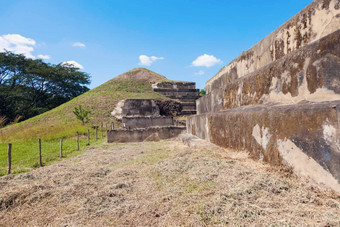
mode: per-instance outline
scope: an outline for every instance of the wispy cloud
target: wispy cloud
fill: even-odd
[[[210,67],[220,63],[222,63],[222,61],[214,56],[213,55],[209,55],[205,54],[198,57],[192,62],[192,66],[199,67],[199,66]]]
[[[48,60],[46,59],[50,59],[50,56],[48,55],[41,55],[41,54],[37,56],[38,58]]]
[[[80,64],[77,62],[73,60],[69,61],[66,61],[61,63],[63,66],[68,67],[73,67],[81,69],[84,69],[84,67]]]
[[[139,63],[137,64],[142,65],[149,66],[154,62],[158,60],[164,60],[164,57],[160,57],[152,56],[151,57],[144,55],[140,55],[139,58]]]
[[[84,48],[87,46],[83,43],[79,42],[76,42],[71,45],[74,47],[79,47]]]
[[[205,74],[206,73],[202,70],[199,71],[194,73],[196,75],[200,76]]]

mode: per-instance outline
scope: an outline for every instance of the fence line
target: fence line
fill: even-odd
[[[12,143],[8,143],[7,155],[8,159],[8,165],[7,174],[11,174],[12,170],[12,151],[13,151],[12,147]],[[43,165],[43,155],[42,142],[41,138],[38,138],[38,150],[39,162],[39,166],[42,167]],[[81,150],[80,149],[80,138],[78,130],[76,133],[76,141],[77,151]],[[63,138],[60,138],[60,152],[59,154],[60,158],[63,158]],[[90,145],[90,129],[88,129],[87,132],[87,145]],[[97,141],[98,139],[98,130],[99,126],[95,126],[95,137]],[[101,133],[103,139],[103,123],[101,123]]]

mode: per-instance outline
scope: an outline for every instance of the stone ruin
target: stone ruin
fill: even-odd
[[[153,90],[169,98],[169,100],[136,99],[121,100],[111,114],[122,121],[123,128],[107,131],[107,142],[138,142],[165,139],[176,137],[186,129],[186,122],[184,121],[174,120],[173,117],[194,114],[196,114],[196,101],[199,97],[199,89],[196,89],[195,82],[174,82],[167,81],[163,82],[157,82],[152,84]]]
[[[199,94],[199,89],[196,89],[196,84],[193,82],[159,82],[152,85],[154,91],[164,95],[165,96],[171,99],[179,101],[181,103],[182,107],[181,115],[191,115],[196,114],[196,100],[200,97]]]
[[[197,115],[187,117],[187,132],[223,147],[238,150],[246,150],[255,158],[276,165],[290,165],[298,175],[308,177],[321,184],[340,192],[340,18],[340,0],[316,0],[261,41],[226,66],[206,83],[207,95],[197,100]]]
[[[186,129],[185,126],[178,126],[179,122],[175,121],[172,117],[181,114],[182,106],[178,103],[173,101],[165,100],[139,99],[129,99],[120,101],[112,114],[122,121],[123,128],[107,131],[107,142],[111,143],[114,142],[131,142],[154,141],[176,137]],[[163,115],[160,115],[162,111]]]

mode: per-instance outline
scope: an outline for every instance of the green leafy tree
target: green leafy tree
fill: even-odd
[[[200,96],[205,96],[206,94],[206,90],[205,89],[201,89],[199,93]]]
[[[81,105],[78,105],[80,106],[74,108],[73,112],[75,115],[77,119],[81,121],[83,125],[89,121],[89,116],[91,113],[91,111],[89,110],[83,109]]]
[[[64,65],[62,64],[54,65],[46,63],[39,59],[29,59],[22,55],[15,54],[9,51],[0,53],[0,116],[6,117],[8,122],[12,122],[18,115],[22,116],[21,120],[24,120],[54,108],[89,90],[86,85],[90,84],[89,75],[70,65]]]

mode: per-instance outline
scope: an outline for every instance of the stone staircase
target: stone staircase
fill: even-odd
[[[206,83],[207,95],[197,100],[197,115],[187,117],[187,131],[192,134],[223,147],[238,150],[247,150],[252,157],[276,165],[290,165],[298,175],[311,178],[315,182],[340,192],[340,16],[340,3],[336,0],[315,0],[295,16],[250,49],[234,60]]]
[[[164,95],[169,98],[172,99],[179,101],[182,105],[183,109],[182,110],[181,115],[192,115],[196,114],[196,100],[200,97],[199,94],[199,89],[196,89],[196,86],[194,82],[160,82],[152,85],[154,91]]]

